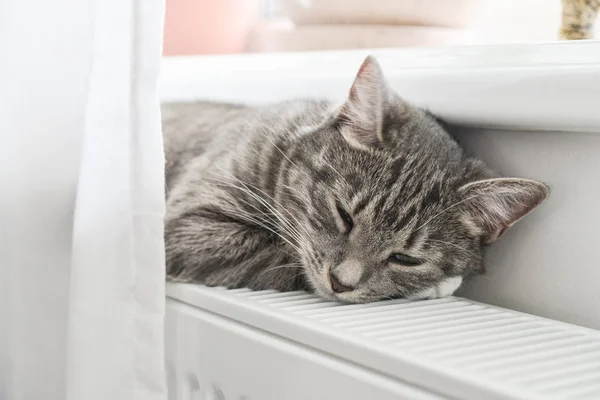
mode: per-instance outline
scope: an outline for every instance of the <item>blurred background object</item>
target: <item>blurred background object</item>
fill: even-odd
[[[253,31],[247,51],[264,52],[291,51],[306,51],[369,48],[380,48],[453,45],[473,43],[467,31],[440,27],[420,26],[364,25],[310,25],[298,27],[291,27],[280,22],[276,24],[269,24],[256,27]]]
[[[570,40],[575,40],[592,39],[594,36],[594,28],[600,6],[600,0],[562,0],[562,24],[560,34],[561,39]]]
[[[371,0],[367,1],[361,0],[280,0],[290,19],[297,25],[333,24],[400,25],[433,26],[456,28],[466,28],[482,4],[481,0]]]
[[[566,39],[589,39],[600,29],[593,24],[600,0],[167,0],[164,55],[172,55],[296,51],[397,47],[411,47],[480,44],[544,42]]]
[[[273,8],[287,17],[290,23],[285,25],[280,21],[264,23],[254,29],[248,50],[253,51],[286,51],[342,49],[447,45],[468,43],[472,41],[466,28],[477,14],[480,4],[480,0],[368,0],[281,0]]]
[[[238,53],[244,51],[250,31],[257,23],[259,16],[261,0],[167,0],[164,33],[164,55],[218,54],[229,53]]]

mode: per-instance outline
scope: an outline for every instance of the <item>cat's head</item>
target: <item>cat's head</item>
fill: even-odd
[[[517,178],[499,178],[480,161],[466,156],[460,147],[431,115],[405,102],[388,86],[376,61],[369,56],[362,65],[355,79],[346,102],[318,126],[312,128],[294,152],[286,176],[284,195],[287,210],[292,213],[298,225],[300,256],[307,276],[315,291],[324,296],[351,302],[362,302],[388,298],[404,297],[413,299],[440,297],[453,294],[465,277],[483,272],[482,247],[497,239],[504,231],[539,205],[548,195],[548,187],[540,182]]]

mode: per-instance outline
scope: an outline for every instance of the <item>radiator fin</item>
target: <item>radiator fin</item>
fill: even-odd
[[[497,398],[534,399],[600,399],[600,332],[454,297],[423,301],[391,300],[359,305],[336,303],[306,292],[289,292],[212,289],[197,286],[197,290],[225,296],[239,307],[279,315],[307,327],[352,341],[384,353],[391,358],[411,357],[466,377],[471,384],[492,385],[511,395]]]

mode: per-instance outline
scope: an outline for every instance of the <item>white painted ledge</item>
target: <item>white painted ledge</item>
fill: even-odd
[[[600,41],[587,41],[540,44],[479,46],[431,49],[390,49],[295,53],[251,54],[224,56],[175,57],[163,59],[160,87],[162,101],[201,99],[255,103],[263,103],[298,97],[321,97],[337,100],[343,99],[360,64],[367,54],[375,54],[393,87],[404,97],[431,110],[451,123],[467,126],[488,127],[528,130],[600,132]]]

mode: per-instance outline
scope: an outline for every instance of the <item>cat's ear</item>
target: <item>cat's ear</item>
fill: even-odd
[[[338,117],[338,125],[343,136],[350,144],[365,147],[378,147],[382,141],[382,129],[385,105],[390,93],[387,83],[378,62],[372,56],[368,56],[361,65],[350,90],[348,98],[339,111]]]
[[[545,200],[549,193],[549,188],[543,183],[532,180],[516,178],[498,178],[477,181],[469,183],[461,187],[459,191],[463,198],[461,207],[464,211],[464,221],[474,234],[480,235],[486,244],[493,242],[515,223],[529,213]]]

